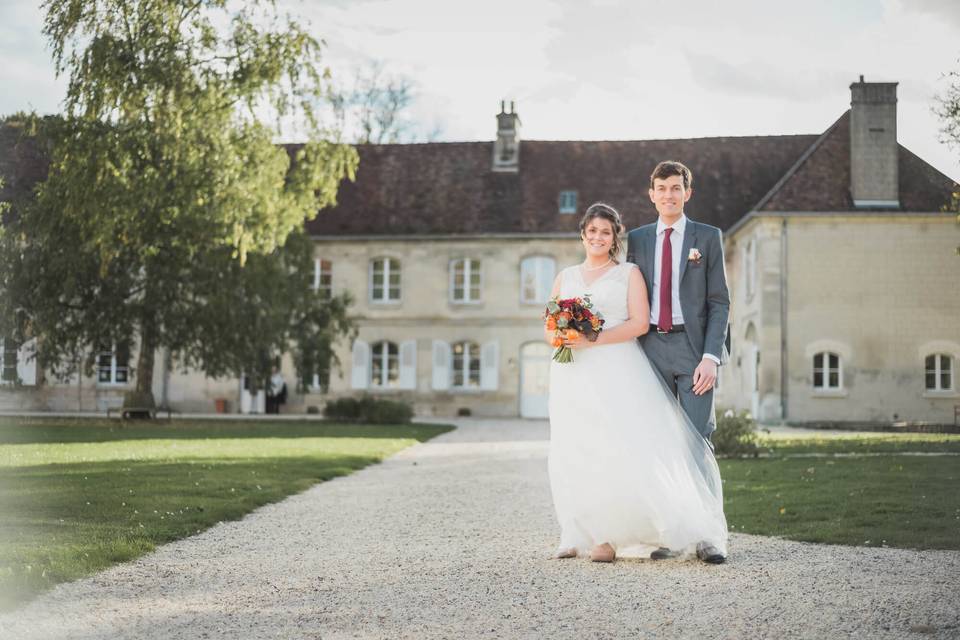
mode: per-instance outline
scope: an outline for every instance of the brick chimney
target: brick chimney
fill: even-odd
[[[492,170],[498,172],[517,172],[519,168],[519,155],[520,137],[519,130],[521,122],[515,111],[514,101],[510,103],[510,112],[506,113],[506,102],[501,101],[501,111],[497,116],[497,138],[494,145]]]
[[[862,74],[859,81],[850,85],[851,94],[850,144],[851,192],[855,207],[869,209],[886,209],[899,208],[898,169],[898,158],[896,96],[897,83],[866,83]]]

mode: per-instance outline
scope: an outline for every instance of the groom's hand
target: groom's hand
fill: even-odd
[[[703,358],[701,362],[694,372],[693,377],[693,392],[697,395],[702,395],[713,388],[717,377],[717,364],[712,360],[708,358]]]

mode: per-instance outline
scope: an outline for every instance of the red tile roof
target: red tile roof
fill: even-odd
[[[491,172],[493,142],[359,145],[360,162],[356,183],[342,183],[336,208],[320,212],[315,220],[307,223],[308,230],[314,235],[363,235],[562,232],[575,231],[579,216],[559,213],[558,197],[562,190],[578,191],[578,211],[600,199],[618,208],[628,229],[654,220],[657,214],[647,195],[649,175],[659,160],[674,159],[688,164],[694,175],[694,194],[686,209],[692,218],[726,229],[748,212],[816,139],[815,135],[776,136],[639,141],[522,141],[520,147],[520,171],[516,173]]]
[[[863,210],[854,208],[850,188],[850,114],[849,109],[828,129],[755,208],[760,211],[836,212]],[[899,186],[900,212],[938,212],[950,199],[950,194],[958,187],[953,181],[901,145],[899,149]]]

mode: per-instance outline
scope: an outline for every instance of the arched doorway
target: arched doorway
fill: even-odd
[[[520,353],[521,370],[520,375],[520,416],[526,418],[548,418],[549,371],[552,354],[552,348],[543,342],[532,342],[522,345]]]

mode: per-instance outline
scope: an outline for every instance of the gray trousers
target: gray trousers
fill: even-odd
[[[685,333],[659,334],[654,331],[640,337],[639,342],[653,367],[664,381],[671,393],[679,398],[679,403],[690,419],[693,425],[709,442],[710,436],[716,428],[713,388],[699,396],[693,393],[693,373],[703,358],[695,353]]]

